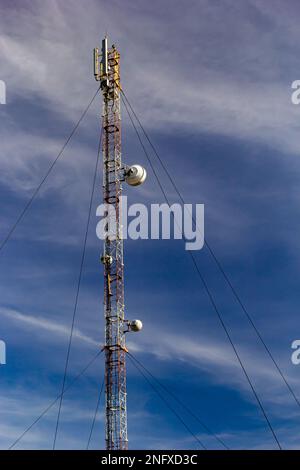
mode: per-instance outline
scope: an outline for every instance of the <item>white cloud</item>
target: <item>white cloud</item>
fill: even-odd
[[[160,327],[160,330],[155,332],[147,327],[147,336],[143,336],[143,347],[130,340],[128,342],[128,349],[138,358],[145,353],[155,356],[160,361],[172,361],[173,365],[182,363],[191,368],[199,369],[205,373],[212,385],[226,386],[239,391],[245,400],[256,403],[244,374],[229,343],[212,334],[208,334],[197,332],[197,339],[193,333],[189,335],[167,331]],[[238,349],[239,354],[254,385],[264,403],[268,404],[274,415],[281,417],[284,409],[285,416],[296,418],[300,417],[298,408],[274,366],[261,346],[257,347],[257,343],[235,343]],[[297,390],[300,384],[298,376],[298,371],[295,367],[283,371],[286,378],[297,396]]]
[[[15,390],[8,390],[0,395],[1,407],[0,415],[1,419],[0,430],[0,444],[2,449],[8,449],[21,435],[54,400],[57,397],[41,395],[25,388],[18,388]],[[40,449],[51,448],[53,437],[54,428],[57,416],[57,402],[24,436],[16,445],[13,449]],[[94,409],[87,409],[83,403],[65,396],[62,411],[62,419],[65,427],[72,424],[75,429],[78,425],[88,431],[94,415]],[[70,448],[77,449],[84,448],[86,442],[74,433],[70,432],[66,433],[61,426],[58,442],[59,448]],[[103,411],[99,410],[97,417],[97,422],[103,422]]]
[[[245,398],[253,402],[253,398],[249,390],[249,386],[233,352],[229,344],[213,336],[208,339],[206,335],[197,333],[197,339],[192,335],[188,335],[170,332],[161,328],[159,332],[147,327],[147,335],[143,335],[143,348],[131,338],[128,338],[128,349],[134,354],[140,355],[146,353],[155,356],[158,361],[170,361],[174,364],[179,361],[193,367],[198,368],[207,374],[213,384],[225,385],[234,389],[239,389]],[[252,347],[249,343],[247,347],[238,345],[240,355],[252,380],[264,396],[264,400],[274,405],[275,411],[284,406],[292,406],[292,410],[295,405],[272,363]],[[70,327],[50,320],[44,317],[25,314],[15,310],[1,307],[0,314],[19,328],[34,331],[37,336],[45,336],[50,343],[60,338],[69,337]],[[92,337],[75,328],[73,335],[80,341],[98,349],[100,344]],[[286,377],[290,384],[296,389],[299,384],[297,377],[286,373]],[[277,413],[281,415],[281,410]]]
[[[17,13],[8,7],[1,11],[0,57],[1,61],[1,78],[7,82],[8,100],[1,129],[1,158],[2,170],[1,181],[13,188],[31,190],[35,185],[39,171],[39,152],[42,147],[47,161],[60,147],[56,136],[38,137],[23,131],[15,116],[10,114],[10,104],[18,105],[24,98],[69,121],[75,121],[96,87],[92,74],[92,50],[107,28],[112,39],[116,38],[122,53],[122,73],[124,87],[142,119],[148,127],[170,135],[173,131],[191,134],[205,133],[222,135],[268,145],[285,152],[298,153],[300,149],[298,126],[300,108],[293,106],[290,100],[290,83],[298,78],[299,62],[293,48],[299,38],[299,28],[295,26],[297,18],[286,21],[259,2],[244,2],[244,6],[256,5],[255,16],[261,9],[271,33],[264,34],[264,26],[250,18],[236,2],[217,3],[190,1],[190,9],[182,2],[173,2],[174,8],[168,11],[168,30],[162,13],[153,14],[152,7],[136,2],[126,3],[117,1],[110,3],[90,0],[88,5],[74,1],[64,2],[24,2],[25,7]],[[239,389],[244,397],[251,399],[243,376],[229,347],[199,334],[197,340],[188,335],[155,331],[142,350],[135,344],[128,343],[133,352],[147,351],[159,360],[175,361],[191,364],[208,374],[212,382]],[[277,375],[270,366],[262,363],[255,350],[242,347],[242,353],[247,359],[251,373],[264,393],[264,399],[270,404],[279,405],[286,410],[287,396],[278,385]],[[41,316],[36,317],[16,310],[2,308],[0,314],[19,327],[49,338],[66,338],[70,330],[65,324],[53,322]],[[76,328],[75,335],[84,344],[99,346],[94,339]],[[79,175],[87,149],[82,148],[77,170]],[[2,436],[12,436],[15,431],[8,426],[2,429]],[[287,47],[280,49],[282,36]],[[288,378],[294,384],[299,384],[295,377]],[[276,37],[278,23],[282,33]],[[6,403],[13,412],[13,403]],[[58,178],[58,184],[66,182]],[[153,348],[153,337],[157,343]]]
[[[52,335],[60,336],[65,337],[69,337],[70,333],[70,327],[63,324],[59,324],[48,319],[41,317],[34,316],[22,313],[18,311],[1,307],[0,311],[0,315],[5,316],[9,320],[20,326],[22,325],[24,329],[25,328],[35,331],[37,334],[46,332],[51,333],[49,339],[51,342]],[[76,328],[74,328],[73,333],[74,338],[76,338],[92,346],[99,347],[99,343],[94,339],[86,335]]]
[[[238,8],[235,2],[219,5],[204,1],[200,3],[190,0],[190,8],[186,10],[180,2],[175,2],[174,7],[168,14],[168,44],[163,16],[152,15],[145,4],[132,5],[116,2],[112,3],[89,1],[89,9],[77,2],[34,2],[34,10],[31,2],[17,16],[8,7],[2,14],[3,31],[0,37],[4,78],[20,96],[29,92],[33,98],[46,99],[50,108],[73,118],[75,110],[81,110],[93,85],[91,52],[109,25],[111,38],[119,43],[122,53],[122,66],[124,70],[124,86],[148,126],[166,131],[175,128],[221,134],[236,138],[255,140],[286,151],[299,152],[297,125],[300,109],[290,104],[290,81],[297,78],[297,60],[288,63],[291,75],[283,78],[278,62],[281,53],[278,48],[274,49],[274,36],[264,34],[262,15],[269,24],[270,30],[276,34],[277,21],[272,13],[268,14],[251,1],[245,2],[244,8]],[[289,22],[285,24],[285,36],[295,39],[295,30]],[[280,44],[280,38],[275,36],[275,44]]]

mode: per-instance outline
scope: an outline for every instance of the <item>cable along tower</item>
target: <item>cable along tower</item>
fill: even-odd
[[[104,268],[104,305],[105,327],[105,412],[106,420],[105,429],[107,450],[123,450],[128,448],[127,422],[126,365],[126,355],[127,351],[125,337],[127,331],[139,331],[143,328],[140,320],[126,321],[124,310],[124,274],[121,208],[122,181],[124,181],[133,186],[141,185],[146,179],[146,170],[138,165],[127,166],[122,164],[121,151],[121,131],[120,96],[121,92],[120,77],[120,54],[114,45],[108,48],[108,40],[106,36],[102,41],[102,49],[100,54],[98,48],[94,48],[94,75],[96,80],[100,82],[103,98],[102,129],[103,174],[103,201],[110,210],[106,211],[109,229],[114,228],[113,233],[105,236],[103,254],[101,258]]]

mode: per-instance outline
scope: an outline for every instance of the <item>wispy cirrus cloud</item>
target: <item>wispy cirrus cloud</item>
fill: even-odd
[[[4,316],[7,320],[12,322],[19,327],[23,324],[23,327],[37,332],[37,334],[50,333],[64,338],[69,337],[70,333],[70,327],[66,325],[57,323],[48,319],[44,318],[40,316],[34,316],[22,313],[18,311],[12,309],[4,308],[0,308],[0,316]],[[99,347],[98,342],[94,339],[86,335],[76,328],[74,327],[73,336],[81,341],[97,348]]]
[[[278,62],[278,48],[289,41],[291,47],[295,42],[297,34],[296,19],[290,14],[284,27],[285,37],[276,34],[278,21],[273,11],[280,10],[280,3],[276,2],[275,10],[265,8],[262,3],[249,0],[243,4],[243,9],[232,0],[220,5],[203,0],[199,3],[190,0],[190,8],[186,9],[181,2],[176,1],[169,13],[168,44],[165,44],[165,24],[163,16],[152,14],[142,0],[135,5],[116,1],[112,4],[90,1],[88,13],[83,5],[73,2],[29,3],[15,16],[13,10],[6,8],[3,12],[3,31],[0,37],[4,73],[13,93],[20,95],[27,93],[38,96],[57,112],[72,116],[84,106],[84,95],[81,90],[92,88],[91,49],[100,40],[101,32],[108,29],[112,40],[117,40],[124,51],[123,68],[125,89],[136,104],[139,111],[143,110],[143,119],[148,126],[167,131],[173,128],[182,128],[189,132],[198,131],[257,141],[287,151],[298,152],[297,123],[300,110],[290,103],[290,82],[297,78],[297,56],[290,55],[283,74]],[[55,21],[50,28],[48,17],[55,17]],[[127,12],[126,21],[121,23],[124,13],[124,7]],[[11,33],[17,30],[22,42]],[[185,35],[185,24],[189,24],[189,34]],[[132,75],[136,79],[133,86]],[[149,33],[155,30],[154,37]],[[90,33],[86,35],[87,27]]]
[[[299,134],[297,124],[300,110],[290,103],[290,84],[300,66],[297,48],[299,33],[297,17],[292,12],[296,2],[273,2],[272,10],[259,1],[234,2],[183,1],[126,2],[119,0],[108,2],[90,0],[88,5],[74,1],[54,2],[23,1],[18,7],[2,6],[0,20],[1,76],[8,84],[7,105],[1,108],[1,135],[2,187],[25,199],[38,181],[44,167],[57,152],[61,140],[79,116],[96,87],[92,71],[92,48],[99,43],[105,30],[122,50],[122,85],[146,125],[162,143],[164,159],[169,162],[183,192],[207,200],[211,217],[210,231],[224,240],[224,257],[236,260],[243,254],[246,265],[232,268],[236,279],[250,286],[256,278],[259,288],[243,291],[257,303],[274,271],[284,273],[276,262],[280,255],[271,253],[274,265],[259,277],[260,270],[269,266],[268,261],[255,260],[255,250],[245,253],[243,242],[252,236],[255,247],[262,231],[270,226],[266,237],[269,247],[274,235],[298,232],[287,224],[277,229],[274,219],[267,219],[272,205],[298,206],[298,191],[286,200],[285,183],[291,188],[288,177],[278,191],[278,176],[298,172]],[[44,240],[44,290],[39,287],[37,243],[32,250],[16,236],[20,249],[3,268],[2,302],[19,306],[0,310],[7,332],[18,336],[23,355],[25,336],[36,335],[51,353],[40,359],[51,361],[50,380],[60,384],[63,352],[53,349],[53,341],[63,348],[69,335],[68,320],[71,287],[60,271],[75,273],[73,258],[79,243],[71,228],[74,219],[82,229],[86,219],[86,206],[82,205],[83,189],[89,185],[84,169],[91,155],[89,145],[73,146],[74,156],[70,165],[63,165],[50,184],[51,194],[57,197],[55,211],[41,212],[24,236],[31,241]],[[151,302],[151,321],[160,327],[160,331],[145,328],[142,344],[131,337],[129,347],[145,361],[150,356],[154,371],[166,370],[168,380],[176,380],[177,366],[182,365],[198,383],[222,390],[222,396],[230,391],[243,406],[240,419],[246,425],[247,404],[254,403],[228,344],[213,334],[215,330],[181,327],[188,308],[193,315],[207,315],[206,307],[180,305],[180,297],[198,295],[199,287],[191,276],[186,284],[189,268],[179,257],[177,251],[168,251],[168,258],[164,259],[164,249],[150,251],[129,246],[128,270],[131,276],[127,284],[127,296],[136,300],[137,290],[144,292],[138,306],[144,311]],[[240,341],[242,353],[251,374],[274,418],[284,420],[287,416],[296,429],[298,416],[281,386],[274,370],[259,354],[255,345]],[[95,304],[85,310],[75,334],[81,355],[83,346],[97,346],[93,333],[104,328],[92,314],[99,307]],[[2,439],[15,436],[22,426],[22,410],[28,398],[26,390],[20,390],[20,407],[12,401],[4,402],[15,417],[21,416],[16,429],[9,416],[1,428]],[[255,430],[259,439],[253,438],[253,432],[239,432],[240,440],[227,430],[232,422],[228,419],[224,428],[237,447],[272,445],[268,436]],[[81,137],[87,141],[99,131],[96,125],[101,110],[96,105],[83,125]],[[28,436],[27,447],[46,447],[48,441],[35,433]],[[297,323],[291,319],[290,310],[297,307],[284,305],[282,317],[285,322],[289,312],[290,330],[294,333]],[[16,376],[8,368],[7,380],[19,384],[28,377],[25,372]],[[142,196],[151,200],[156,190],[151,176]],[[55,264],[49,252],[50,243],[57,241],[59,263]],[[94,276],[87,272],[86,297],[90,299]],[[164,310],[163,300],[177,298],[171,311]],[[65,445],[81,447],[83,441],[76,436]],[[263,160],[266,179],[257,187]],[[211,139],[206,147],[199,144],[199,135]],[[161,325],[161,316],[172,318],[172,325]],[[128,156],[138,155],[137,147],[129,146]],[[222,145],[207,153],[217,140],[224,138]],[[295,258],[295,242],[287,238],[291,252]],[[39,306],[50,303],[52,317]],[[288,371],[292,385],[298,385],[297,376]],[[9,213],[12,219],[19,206],[12,204]],[[65,257],[68,239],[74,250]],[[180,447],[182,431],[172,442]],[[247,169],[240,175],[241,167],[235,170],[240,160]],[[100,250],[98,244],[91,256],[98,259]],[[217,167],[229,168],[217,178]],[[43,233],[36,234],[40,219],[43,224]],[[141,286],[139,269],[144,271],[145,281]],[[70,183],[69,192],[60,191],[61,186]],[[269,303],[260,307],[264,319]],[[289,438],[290,429],[282,427],[282,434]],[[276,339],[271,338],[272,350],[277,351]],[[242,336],[240,325],[235,325],[237,337]],[[33,353],[40,357],[41,348],[39,343]],[[273,169],[277,170],[274,187],[268,187],[274,178]],[[49,269],[51,276],[51,290],[46,278]],[[2,227],[8,225],[9,217],[3,217]],[[140,437],[132,433],[134,440],[142,445]],[[272,288],[283,296],[282,282],[278,289]],[[251,408],[253,420],[257,423],[256,411]],[[160,436],[148,445],[159,445]],[[101,300],[99,285],[93,288]],[[255,151],[248,153],[248,145],[255,146]],[[232,144],[244,143],[237,151]],[[270,324],[264,323],[265,331],[270,332]],[[72,180],[77,180],[78,186],[72,188]],[[181,283],[186,285],[186,292],[180,289]],[[272,322],[280,322],[278,313]],[[39,382],[36,388],[45,393]],[[172,446],[167,438],[163,445]],[[57,275],[57,288],[52,288]],[[70,408],[78,406],[75,399]],[[81,427],[77,420],[74,430]],[[266,157],[265,149],[272,150]],[[31,408],[33,415],[39,410]],[[180,150],[180,140],[185,142]],[[253,267],[252,278],[248,272]]]

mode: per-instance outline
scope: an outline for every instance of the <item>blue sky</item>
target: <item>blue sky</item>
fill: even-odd
[[[291,364],[291,342],[299,337],[299,252],[300,107],[291,103],[291,82],[300,78],[298,1],[257,0],[145,1],[32,1],[2,1],[0,13],[0,78],[7,84],[7,105],[0,105],[0,197],[1,238],[5,236],[96,89],[92,68],[92,51],[106,32],[121,51],[123,88],[145,125],[186,201],[205,204],[205,233],[294,390],[300,396],[300,368]],[[0,368],[0,448],[6,449],[60,392],[98,139],[101,104],[100,95],[30,210],[3,251],[0,260],[0,338],[7,342],[7,365]],[[144,331],[127,339],[129,348],[157,377],[192,407],[197,414],[231,448],[274,448],[272,439],[181,241],[127,241],[125,247],[126,290],[126,316],[143,319]],[[195,255],[213,293],[284,448],[299,448],[300,414],[205,248]],[[128,424],[130,448],[197,448],[197,444],[128,362]],[[96,205],[101,202],[101,171],[90,230],[68,378],[72,379],[96,352],[103,339],[101,242],[96,238]],[[69,391],[64,401],[57,448],[85,448],[103,374],[103,359],[99,359]],[[142,163],[148,170],[148,181],[140,188],[126,188],[130,202],[164,202],[123,109],[123,154],[125,163]],[[52,448],[57,406],[23,438],[16,448]],[[178,409],[191,429],[211,449],[220,447],[184,410]],[[102,405],[91,448],[104,448]],[[163,172],[159,170],[170,200],[178,199]]]

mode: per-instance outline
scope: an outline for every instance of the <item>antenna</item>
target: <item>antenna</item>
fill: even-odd
[[[115,46],[108,47],[108,40],[106,36],[102,42],[101,62],[98,48],[94,48],[94,71],[95,79],[100,82],[103,98],[103,119],[102,123],[103,141],[103,203],[112,205],[116,216],[113,222],[116,229],[116,234],[113,240],[107,235],[104,241],[104,251],[101,258],[104,268],[104,305],[105,327],[105,386],[106,398],[105,402],[106,430],[106,450],[124,450],[128,449],[126,396],[126,355],[127,351],[125,337],[127,332],[139,332],[142,328],[142,322],[138,320],[129,321],[125,319],[124,304],[124,274],[122,230],[120,205],[122,189],[122,181],[126,181],[129,185],[136,186],[142,184],[146,177],[146,170],[138,165],[128,166],[122,165],[121,152],[120,77],[120,55]]]

